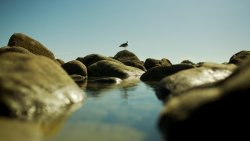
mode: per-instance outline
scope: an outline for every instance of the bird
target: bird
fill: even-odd
[[[128,45],[128,40],[127,42],[120,45],[119,47],[124,47],[126,50],[126,48]]]

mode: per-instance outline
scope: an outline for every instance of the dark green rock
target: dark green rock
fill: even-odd
[[[119,63],[122,63],[118,61],[109,57],[103,56],[104,55],[95,54],[91,54],[89,55],[88,55],[82,58],[83,57],[79,57],[75,60],[77,60],[81,62],[85,65],[87,66],[85,67],[87,67],[99,61],[103,60],[107,60]]]
[[[77,60],[74,60],[63,64],[62,66],[63,68],[69,75],[76,74],[83,76],[87,76],[87,69],[85,65],[81,62]]]
[[[145,60],[144,67],[148,70],[154,67],[165,66],[171,66],[172,64],[169,60],[164,58],[160,60],[155,59],[151,58],[149,58]]]
[[[246,51],[245,50],[241,51],[235,54],[230,58],[229,63],[235,64],[236,65],[240,65],[246,58],[250,56],[250,51]]]

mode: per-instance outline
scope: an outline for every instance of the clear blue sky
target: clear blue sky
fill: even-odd
[[[113,56],[122,49],[118,47],[122,42],[129,41],[129,45],[128,50],[133,51],[142,61],[149,57],[159,59],[164,58],[168,58],[174,63],[178,63],[185,59],[189,59],[194,62],[207,61],[219,62],[219,63],[227,61],[235,53],[241,50],[250,50],[250,0],[1,0],[0,9],[0,47],[7,44],[10,36],[14,33],[19,32],[26,34],[36,39],[53,51],[56,57],[68,61],[94,53],[102,54],[106,56]]]

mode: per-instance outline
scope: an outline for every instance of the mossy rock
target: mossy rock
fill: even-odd
[[[63,64],[62,67],[69,75],[76,74],[83,76],[87,76],[87,69],[85,65],[81,62],[77,60],[74,60]]]
[[[172,64],[169,60],[164,58],[160,60],[155,59],[151,58],[148,58],[145,60],[144,67],[148,70],[154,67],[165,66],[171,66]]]
[[[89,66],[88,69],[89,76],[96,77],[117,77],[123,79],[133,76],[140,76],[140,75],[145,72],[137,68],[124,65],[125,64],[114,62],[115,61],[103,60],[101,61],[99,61]]]
[[[70,105],[81,102],[84,98],[84,94],[64,70],[52,60],[46,57],[40,56],[30,55],[18,53],[6,53],[1,55],[0,56],[0,116],[2,116],[24,120],[35,121],[44,121],[49,120],[55,117],[60,115],[65,114]]]
[[[248,58],[234,71],[232,75],[223,80],[218,82],[211,85],[200,86],[189,90],[185,92],[178,96],[171,98],[167,101],[163,111],[162,112],[159,119],[159,127],[164,137],[169,141],[179,141],[186,140],[199,141],[204,139],[204,136],[208,140],[249,140],[249,134],[245,131],[248,127],[249,118],[248,114],[250,103],[249,104],[250,83],[250,58]]]
[[[122,62],[122,63],[128,66],[130,66],[141,69],[141,70],[146,71],[146,68],[142,65],[144,64],[136,62],[130,61],[126,61]]]
[[[77,60],[81,62],[88,67],[89,66],[99,61],[103,60],[107,60],[119,63],[121,63],[121,62],[116,60],[109,57],[103,56],[104,55],[95,54],[91,54],[89,55],[88,55],[82,58],[83,57],[79,57],[75,60]]]
[[[170,75],[174,74],[180,71],[192,68],[194,68],[193,66],[189,65],[181,64],[177,64],[179,65],[173,65],[169,67],[170,66],[163,66],[155,67],[150,69],[141,76],[140,79],[143,81],[159,81],[165,77],[169,76]]]
[[[8,46],[13,47],[13,46],[17,46],[22,47],[28,50],[32,53],[38,55],[40,55],[45,56],[53,60],[55,60],[55,57],[53,53],[43,45],[39,42],[24,34],[20,33],[14,33],[10,38],[8,44]]]
[[[242,50],[244,51],[241,51],[235,54],[230,58],[229,63],[237,65],[240,65],[246,58],[250,56],[250,51]]]
[[[1,47],[0,50],[0,54],[4,53],[13,52],[27,54],[33,54],[31,52],[24,48],[16,46],[11,47],[5,46],[7,47]]]

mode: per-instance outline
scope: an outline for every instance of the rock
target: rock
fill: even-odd
[[[236,69],[236,65],[227,65],[211,63],[203,63],[197,68],[190,69],[179,72],[172,75],[161,80],[161,81],[158,85],[157,92],[157,96],[163,100],[171,93],[173,95],[171,96],[180,94],[185,91],[194,87],[206,84],[210,84],[224,79],[230,75],[231,75],[234,70]]]
[[[179,65],[173,65],[169,67],[168,66],[164,66],[156,67],[152,68],[143,74],[140,79],[143,81],[159,81],[165,77],[166,77],[173,74],[186,69],[194,68],[193,66],[189,65],[181,64],[177,64]]]
[[[71,74],[70,76],[78,85],[78,83],[82,83],[86,81],[86,77],[81,75],[75,74]]]
[[[115,59],[125,64],[126,65],[138,68],[144,71],[146,71],[146,69],[143,64],[135,54],[127,50],[124,50],[119,52],[114,56],[114,60]]]
[[[163,66],[172,66],[172,64],[169,60],[164,58],[160,60],[149,58],[145,60],[144,67],[148,70],[154,67]]]
[[[99,61],[103,60],[107,60],[119,63],[122,63],[118,61],[109,57],[103,56],[104,55],[95,54],[91,54],[84,57],[85,58],[80,57],[76,58],[78,59],[75,59],[81,62],[85,65],[87,66],[85,67],[87,67]]]
[[[243,61],[248,57],[250,56],[250,51],[246,51],[244,50],[242,51],[241,51],[235,54],[230,58],[229,63],[237,65],[240,65],[242,62]]]
[[[45,56],[53,60],[55,60],[54,54],[43,45],[34,39],[33,39],[30,37],[24,34],[20,33],[16,33],[12,35],[9,40],[8,46],[13,47],[13,46],[17,46],[22,47],[28,50],[32,53],[38,55],[39,55]]]
[[[65,62],[61,59],[56,59],[56,60],[58,64],[63,65]]]
[[[90,82],[95,83],[100,83],[115,84],[119,84],[122,80],[120,78],[114,77],[100,77],[96,78],[92,78],[92,80],[89,80]]]
[[[195,63],[194,63],[189,60],[184,60],[180,63],[182,64],[195,65]]]
[[[88,69],[89,76],[96,77],[117,77],[123,79],[133,76],[140,76],[140,75],[145,72],[141,70],[140,69],[128,66],[125,65],[121,63],[117,63],[113,61],[105,60],[101,60],[103,61],[99,61],[89,66]]]
[[[27,54],[33,54],[31,52],[24,48],[16,46],[11,47],[5,46],[7,47],[1,47],[0,50],[0,54],[9,52],[13,52]]]
[[[122,63],[128,66],[130,66],[141,69],[142,71],[146,71],[146,68],[142,65],[141,61],[140,63],[131,61],[126,61],[122,62]]]
[[[249,140],[249,135],[247,131],[248,127],[249,127],[248,123],[250,118],[248,113],[250,104],[249,105],[250,81],[250,57],[248,60],[242,63],[239,68],[236,69],[233,74],[228,77],[227,78],[212,85],[198,87],[185,92],[182,95],[171,98],[166,104],[161,114],[159,122],[159,127],[167,141],[178,141],[187,140],[198,141],[206,139],[207,140]]]
[[[53,61],[47,57],[30,55],[18,53],[6,53],[1,55],[0,56],[0,112],[0,116],[15,118],[22,120],[37,121],[44,121],[48,120],[65,113],[70,105],[83,102],[84,96],[82,91],[67,74],[62,68]]]
[[[62,67],[69,75],[76,74],[83,76],[87,76],[87,69],[85,65],[81,62],[77,60],[74,60],[63,64]]]

